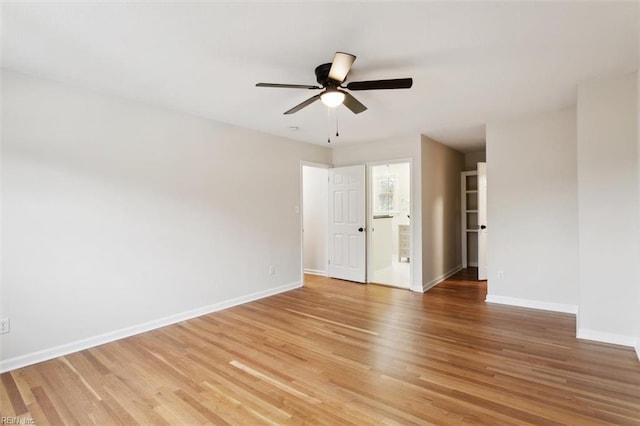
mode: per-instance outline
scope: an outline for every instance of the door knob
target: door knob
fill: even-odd
[[[363,232],[364,230],[363,226],[362,228],[361,226],[358,230],[359,232]]]
[[[482,230],[486,229],[486,226],[485,225],[481,225],[480,228]]]

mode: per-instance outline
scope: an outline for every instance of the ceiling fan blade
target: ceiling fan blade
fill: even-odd
[[[347,84],[346,88],[353,91],[362,90],[370,90],[393,89],[402,89],[411,88],[413,82],[412,78],[403,78],[399,79],[376,80],[368,81],[351,82]]]
[[[352,65],[356,58],[356,56],[347,53],[341,52],[336,52],[329,73],[328,77],[332,80],[342,83],[345,79],[350,70]]]
[[[321,87],[317,86],[307,85],[291,84],[287,84],[265,83],[258,83],[257,82],[256,87],[262,87],[283,88],[308,89],[321,89]]]
[[[343,102],[344,105],[353,112],[353,113],[358,114],[367,110],[367,107],[365,106],[361,103],[354,97],[350,94],[345,92],[345,98]]]
[[[321,98],[320,97],[320,95],[316,95],[312,97],[297,105],[284,113],[284,114],[289,115],[287,114],[292,114],[300,110]]]

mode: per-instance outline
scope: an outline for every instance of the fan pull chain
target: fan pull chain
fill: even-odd
[[[327,143],[331,143],[330,134],[330,121],[331,123],[330,116],[330,108],[327,107],[327,122],[328,134],[328,138]]]
[[[336,108],[336,137],[339,137],[339,130],[338,132],[339,125],[339,121],[338,119],[339,113],[338,109],[340,108]]]

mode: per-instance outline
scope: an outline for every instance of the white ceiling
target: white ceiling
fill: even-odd
[[[340,138],[333,138],[332,144],[369,141],[397,136],[422,133],[462,151],[472,151],[484,148],[484,122],[574,105],[577,84],[609,75],[631,72],[638,68],[638,3],[476,2],[307,2],[175,3],[152,2],[122,3],[3,3],[2,8],[2,61],[5,68],[139,100],[245,127],[312,143],[325,144],[330,128],[335,133],[335,117],[329,126],[326,108],[319,101],[289,117],[282,113],[317,92],[253,87],[258,82],[315,84],[314,67],[332,60],[335,51],[345,51],[358,56],[347,81],[408,77],[415,79],[411,90],[352,92],[369,109],[358,116],[340,106]]]

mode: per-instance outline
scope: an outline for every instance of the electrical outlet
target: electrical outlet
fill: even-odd
[[[9,320],[8,318],[3,318],[1,319],[0,320],[0,334],[2,334],[9,333],[10,329],[10,325]]]
[[[275,266],[271,265],[273,266],[270,266],[269,271],[270,275],[275,275],[276,273]]]
[[[498,280],[503,280],[504,278],[504,271],[500,270],[497,273]]]

